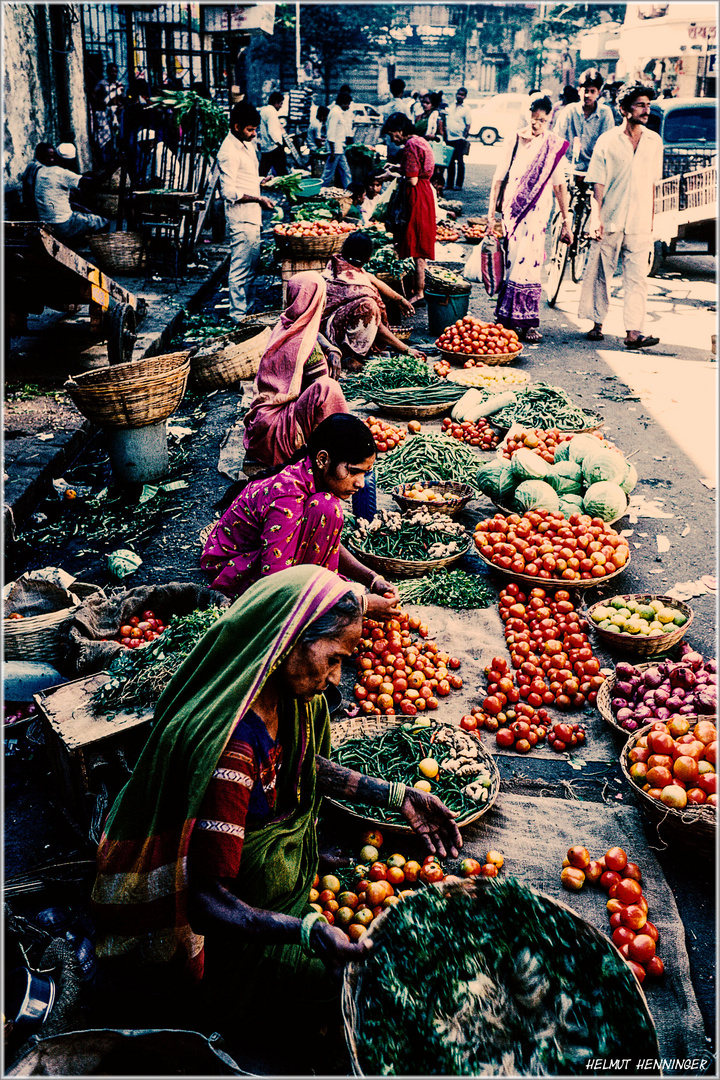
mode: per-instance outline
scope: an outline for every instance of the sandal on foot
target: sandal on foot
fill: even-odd
[[[604,336],[601,330],[593,328],[586,336],[587,339],[593,341],[604,341]]]
[[[524,339],[526,343],[539,343],[542,339],[542,334],[534,327],[527,330],[526,334]]]
[[[625,339],[625,346],[627,349],[634,350],[642,348],[651,347],[659,344],[660,340],[659,338],[651,336],[642,336],[638,338],[629,340]]]

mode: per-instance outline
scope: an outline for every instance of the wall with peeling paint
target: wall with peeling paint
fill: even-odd
[[[25,167],[33,160],[35,147],[41,141],[53,142],[73,141],[77,149],[79,170],[85,171],[91,168],[87,105],[83,75],[83,49],[80,13],[78,5],[39,5],[20,3],[3,3],[2,8],[3,35],[4,151],[4,183],[6,191],[18,190]]]

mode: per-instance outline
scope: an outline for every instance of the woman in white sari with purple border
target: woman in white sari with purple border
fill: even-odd
[[[505,236],[506,272],[498,297],[495,316],[497,322],[516,331],[528,343],[540,341],[542,336],[538,331],[542,265],[544,261],[545,236],[554,193],[563,216],[562,242],[572,243],[569,210],[569,199],[565,178],[564,157],[568,143],[547,128],[553,107],[549,98],[541,97],[530,104],[530,124],[521,130],[509,144],[495,172],[490,193],[487,228],[492,229],[497,209],[501,213]],[[502,188],[501,208],[496,204]]]

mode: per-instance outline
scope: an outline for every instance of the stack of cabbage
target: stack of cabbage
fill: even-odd
[[[521,513],[540,508],[562,512],[566,518],[575,513],[586,513],[607,522],[615,521],[626,513],[629,495],[637,483],[637,470],[617,449],[590,435],[580,434],[557,446],[554,464],[550,465],[530,449],[517,449],[509,462],[500,458],[480,468],[477,478],[478,488],[501,507],[514,509]]]

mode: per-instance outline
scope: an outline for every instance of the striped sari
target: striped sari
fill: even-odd
[[[99,958],[123,959],[201,980],[204,968],[204,938],[192,930],[188,915],[189,880],[188,851],[205,790],[234,727],[248,709],[271,673],[278,667],[309,623],[330,609],[349,590],[346,582],[324,569],[305,565],[287,569],[257,582],[209,630],[171,680],[156,706],[153,730],[132,775],[109,813],[98,851],[98,871],[92,895]],[[329,753],[329,714],[322,694],[306,705],[293,698],[283,701],[291,732],[283,742],[283,788],[278,790],[279,817],[245,838],[236,894],[250,905],[299,916],[307,912],[308,891],[317,868],[316,818],[320,798],[316,789],[315,755]],[[308,961],[297,945],[250,952],[255,963],[264,957],[297,968]]]

